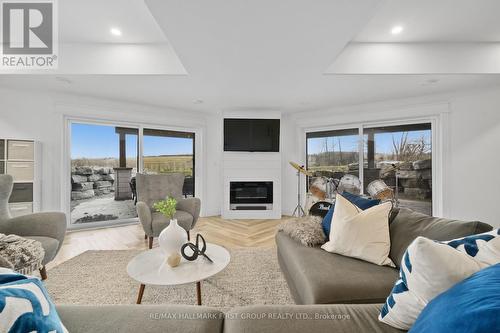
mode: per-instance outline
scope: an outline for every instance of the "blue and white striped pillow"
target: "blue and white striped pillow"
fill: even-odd
[[[431,300],[454,285],[483,268],[500,262],[500,242],[499,229],[493,231],[477,235],[470,236],[445,242],[436,242],[420,236],[412,242],[405,253],[402,260],[399,279],[397,280],[380,313],[379,320],[396,328],[407,330],[411,328],[420,313]]]
[[[0,273],[0,332],[50,332],[63,333],[68,331],[62,323],[50,298],[43,284],[38,278],[26,276],[3,269]]]

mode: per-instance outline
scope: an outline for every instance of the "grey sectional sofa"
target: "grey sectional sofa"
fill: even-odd
[[[282,232],[278,232],[276,237],[278,260],[293,297],[297,304],[359,304],[384,303],[398,277],[399,264],[408,245],[418,236],[423,236],[434,240],[443,241],[493,230],[492,226],[481,222],[469,222],[432,217],[402,208],[392,218],[390,222],[391,249],[390,257],[398,267],[379,266],[364,261],[327,252],[318,247],[313,248],[304,246],[290,238]]]
[[[292,333],[313,332],[348,333],[355,332],[388,333],[403,332],[378,321],[380,309],[398,276],[398,270],[390,267],[382,267],[363,261],[326,252],[318,248],[307,248],[279,231],[276,237],[279,263],[295,300],[299,305],[257,305],[232,309],[224,314],[216,309],[205,307],[173,305],[58,306],[58,311],[63,322],[71,333],[88,332],[100,333],[125,332],[204,332],[250,333],[275,332]],[[423,236],[437,240],[446,240],[493,230],[490,225],[479,222],[466,222],[446,219],[434,218],[402,208],[390,221],[391,247],[390,257],[399,266],[403,254],[409,244],[418,236]]]
[[[254,333],[273,332],[282,333],[326,332],[333,333],[348,332],[395,333],[400,331],[382,323],[377,320],[380,306],[373,304],[359,304],[351,305],[340,304],[336,305],[289,305],[285,306],[273,305],[260,305],[235,308],[224,314],[216,309],[199,306],[165,305],[118,305],[96,306],[59,306],[57,310],[68,331],[72,333],[119,333],[147,333],[158,332],[181,333],[191,332],[222,333]]]

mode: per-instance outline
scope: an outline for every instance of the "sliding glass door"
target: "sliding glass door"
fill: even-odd
[[[307,133],[307,169],[314,172],[315,177],[323,177],[340,179],[346,174],[350,174],[359,176],[359,130],[357,129],[351,129],[315,132]],[[309,187],[313,177],[308,177],[308,185]]]
[[[131,179],[138,170],[138,129],[112,126],[108,125],[79,123],[73,122],[71,128],[71,224],[83,226],[120,220],[127,220],[137,217],[130,186]]]
[[[76,122],[70,121],[69,125],[71,134],[70,142],[71,156],[71,191],[70,204],[71,226],[76,227],[92,227],[134,221],[137,217],[135,205],[137,196],[135,179],[138,172],[153,174],[174,173],[182,173],[186,176],[183,191],[184,196],[194,196],[195,133],[155,129],[150,128],[141,130],[139,125],[135,127],[116,126],[107,124]],[[138,158],[142,150],[142,159]],[[140,150],[139,142],[143,142]]]
[[[365,192],[367,192],[367,187],[371,182],[380,179],[393,189],[399,200],[401,207],[406,207],[432,216],[432,132],[430,123],[392,126],[364,128],[364,148],[365,154],[364,159],[367,163],[364,170],[364,182]]]
[[[314,173],[314,177],[307,178],[322,177],[341,179],[345,174],[349,174],[360,177],[359,166],[363,164],[362,189],[364,193],[368,193],[367,186],[374,181],[380,180],[393,190],[399,201],[401,207],[407,207],[432,216],[432,132],[431,123],[418,123],[416,124],[405,124],[394,126],[385,126],[375,127],[362,125],[358,128],[306,133],[306,144],[307,168]],[[361,137],[359,128],[363,128],[363,136]],[[312,181],[308,178],[308,188]],[[360,148],[361,141],[363,145],[362,152]]]
[[[195,134],[191,132],[186,132],[152,129],[144,129],[143,144],[143,153],[144,173],[154,174],[175,173],[184,173],[185,179],[183,190],[183,195],[187,197],[194,196],[195,191],[194,186],[195,144]]]

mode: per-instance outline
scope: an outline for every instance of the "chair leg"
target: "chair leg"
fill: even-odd
[[[46,280],[47,279],[47,275],[46,268],[44,265],[43,267],[39,269],[39,270],[41,277],[42,280]]]
[[[146,233],[144,239],[146,239],[147,241],[148,237]]]
[[[190,240],[190,232],[191,231],[187,230],[187,238],[189,242]]]
[[[153,237],[149,237],[149,240],[148,245],[149,249],[152,249],[153,243]]]

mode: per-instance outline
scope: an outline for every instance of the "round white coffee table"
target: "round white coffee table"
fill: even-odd
[[[127,272],[129,276],[140,283],[139,293],[137,300],[137,304],[141,303],[144,291],[146,285],[169,286],[186,284],[196,282],[197,296],[197,303],[201,306],[201,281],[210,277],[222,271],[230,262],[230,254],[224,247],[211,243],[207,243],[207,248],[205,254],[213,260],[213,264],[201,255],[194,261],[188,261],[182,258],[180,264],[176,267],[170,267],[166,262],[165,256],[160,248],[156,248],[141,253],[133,258],[129,263],[127,267]]]

